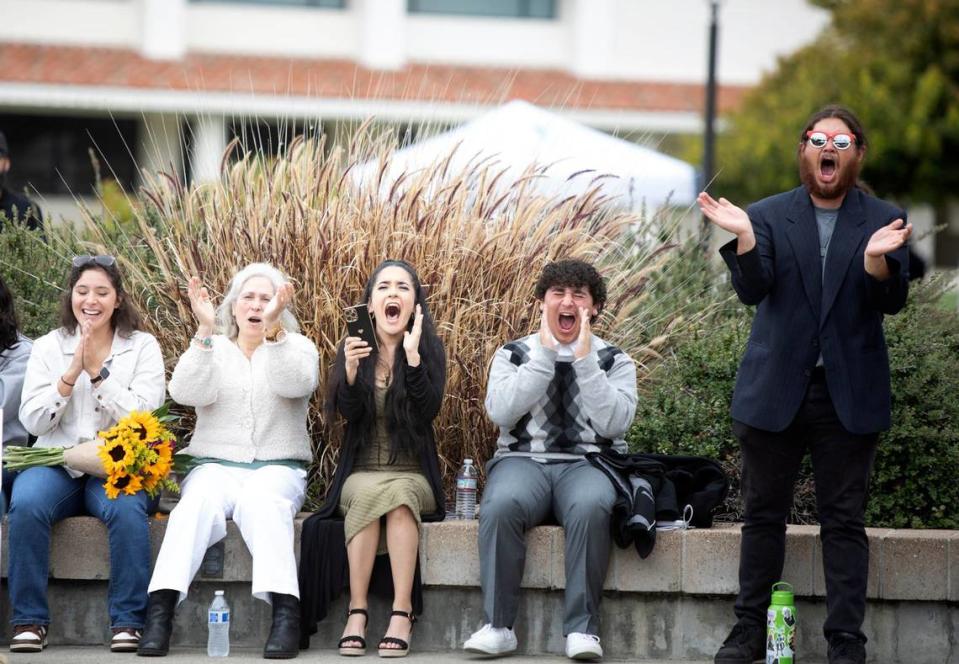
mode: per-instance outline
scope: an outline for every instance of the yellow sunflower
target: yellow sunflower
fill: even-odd
[[[102,462],[104,470],[108,475],[112,475],[119,470],[124,470],[135,459],[135,451],[128,441],[121,436],[112,440],[105,441],[98,449],[98,455]]]
[[[144,466],[143,470],[146,476],[158,481],[168,475],[172,467],[172,459],[161,457],[159,457],[156,462]]]
[[[116,499],[121,491],[126,494],[132,495],[143,488],[141,478],[136,475],[130,475],[124,470],[120,470],[110,475],[104,485],[103,484],[106,494],[109,499]]]
[[[161,436],[162,426],[158,420],[152,413],[144,411],[133,411],[128,415],[119,421],[118,427],[124,427],[133,432],[140,441],[149,441],[158,439]]]

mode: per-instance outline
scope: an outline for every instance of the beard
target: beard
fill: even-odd
[[[818,182],[816,176],[816,172],[819,166],[818,161],[813,164],[801,154],[799,160],[799,170],[801,181],[811,195],[827,200],[834,200],[844,197],[847,192],[854,187],[858,179],[862,164],[861,159],[854,158],[848,161],[844,161],[837,171],[838,177],[831,183],[823,185]]]

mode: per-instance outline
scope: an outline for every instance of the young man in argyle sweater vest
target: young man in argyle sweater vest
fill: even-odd
[[[491,367],[485,404],[490,417],[500,428],[497,452],[487,465],[487,483],[480,510],[480,562],[486,624],[463,645],[467,651],[488,655],[507,655],[518,647],[514,629],[526,550],[525,531],[553,517],[565,530],[565,568],[566,576],[564,629],[567,656],[576,659],[600,659],[599,606],[611,548],[609,519],[616,496],[607,476],[584,460],[585,453],[610,448],[626,452],[624,436],[634,416],[637,399],[635,362],[619,349],[592,334],[591,328],[606,302],[606,284],[593,266],[579,260],[563,260],[546,265],[534,291],[542,312],[539,332],[506,344],[496,352]]]

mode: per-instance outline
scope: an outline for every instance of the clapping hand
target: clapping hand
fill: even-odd
[[[912,225],[905,223],[903,219],[897,218],[889,224],[878,229],[870,238],[865,251],[867,257],[880,257],[898,249],[904,245],[912,233]]]
[[[192,276],[189,281],[188,286],[188,295],[193,313],[198,323],[199,328],[196,336],[209,336],[212,332],[215,322],[215,310],[208,291],[202,284],[200,278],[196,276]]]
[[[576,349],[574,354],[576,359],[581,359],[589,354],[591,350],[591,339],[592,335],[591,330],[590,313],[588,309],[581,307],[579,308],[580,316],[580,331]]]
[[[92,323],[88,320],[79,323],[80,340],[74,350],[74,354],[71,362],[67,369],[61,377],[67,383],[67,387],[71,387],[83,371],[85,366],[85,356],[91,333]]]
[[[291,283],[287,282],[279,287],[276,292],[267,305],[264,311],[264,327],[268,330],[276,325],[282,313],[292,300],[294,292],[294,287]]]
[[[417,304],[415,311],[415,317],[412,329],[404,332],[403,347],[406,354],[407,362],[409,366],[418,366],[420,362],[419,347],[419,343],[422,331],[423,315],[421,305]]]
[[[558,343],[549,328],[546,311],[544,306],[541,313],[541,323],[539,331],[539,335],[540,345],[544,348],[551,350],[556,350],[558,347]]]
[[[751,222],[745,211],[724,198],[716,200],[706,192],[701,192],[697,198],[697,202],[704,216],[717,226],[737,236],[737,253],[744,253],[755,247],[755,239]]]

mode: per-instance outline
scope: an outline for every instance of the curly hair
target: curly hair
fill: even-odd
[[[13,294],[7,287],[1,276],[0,279],[0,351],[4,351],[15,346],[18,342],[18,331],[19,327],[15,309]]]
[[[566,259],[549,263],[544,268],[536,284],[534,293],[537,299],[543,300],[548,289],[555,286],[568,287],[587,287],[590,293],[597,310],[597,314],[601,312],[607,299],[607,291],[605,281],[598,271],[590,264],[584,261],[575,259]]]
[[[107,266],[91,263],[76,267],[72,267],[68,275],[66,287],[61,297],[60,304],[60,326],[70,334],[75,334],[78,323],[73,311],[72,300],[73,290],[83,273],[89,270],[99,270],[106,274],[116,292],[117,300],[117,307],[112,314],[110,322],[112,327],[121,337],[128,338],[134,332],[142,329],[142,324],[140,316],[124,289],[121,274],[117,263]]]

